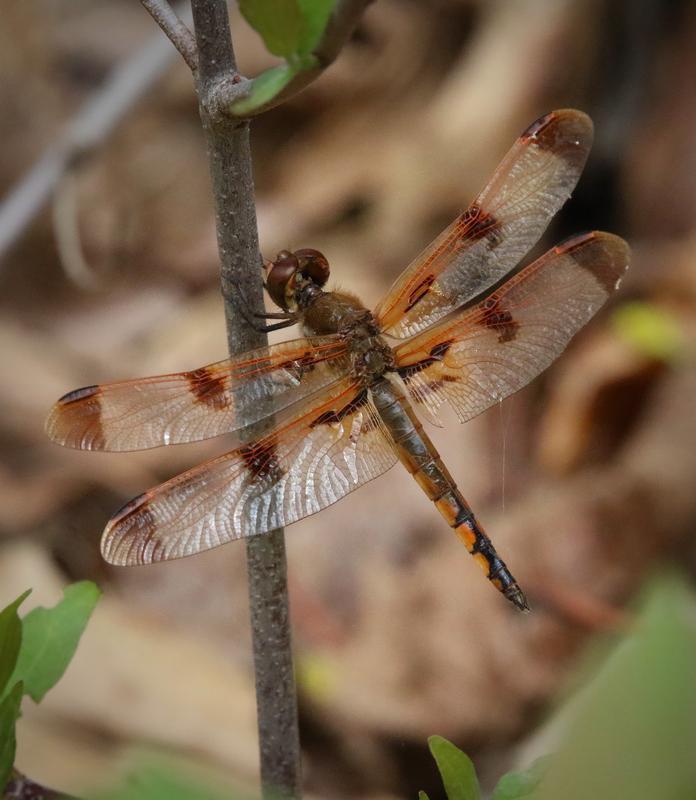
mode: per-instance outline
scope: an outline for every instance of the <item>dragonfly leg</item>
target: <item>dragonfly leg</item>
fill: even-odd
[[[296,315],[289,312],[275,312],[257,311],[253,311],[242,290],[236,290],[234,297],[234,304],[247,322],[254,330],[266,333],[295,325],[297,321]],[[269,325],[261,323],[257,320],[265,320],[272,319],[282,320],[281,322]]]

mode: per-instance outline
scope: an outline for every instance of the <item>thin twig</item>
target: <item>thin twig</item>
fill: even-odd
[[[133,106],[159,79],[173,60],[175,52],[165,37],[158,33],[129,59],[115,68],[100,89],[87,100],[56,141],[19,181],[0,205],[0,259],[17,240],[48,200],[67,167],[84,154],[102,143]]]
[[[194,36],[188,28],[166,0],[141,0],[142,4],[150,14],[180,53],[191,70],[195,73],[197,69],[197,51]]]
[[[255,79],[250,79],[245,86],[235,86],[223,83],[213,88],[217,96],[210,98],[210,105],[231,117],[242,119],[256,116],[276,106],[297,94],[319,77],[325,69],[333,63],[356,26],[366,7],[373,0],[338,0],[330,16],[323,34],[311,53],[317,61],[316,68],[299,71],[281,91],[267,102],[245,113],[235,112],[234,105],[236,101],[250,93],[253,89]]]
[[[191,0],[199,63],[197,86],[201,117],[206,134],[214,196],[222,282],[230,354],[265,345],[266,336],[254,330],[238,309],[243,297],[253,310],[263,308],[261,273],[262,258],[259,251],[249,137],[249,123],[236,122],[217,115],[211,116],[207,102],[213,85],[234,84],[239,80],[232,46],[226,0]],[[301,794],[300,756],[296,697],[290,635],[285,544],[282,529],[247,539],[247,567],[256,687],[262,786],[265,798],[299,798]],[[264,428],[258,426],[250,435],[258,436]]]

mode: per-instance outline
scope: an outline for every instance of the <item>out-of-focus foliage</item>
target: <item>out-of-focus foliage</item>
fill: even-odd
[[[20,713],[20,706],[23,693],[23,686],[21,681],[14,684],[12,688],[0,702],[0,792],[4,789],[10,775],[14,761],[16,749],[16,740],[15,725]]]
[[[30,593],[28,589],[0,612],[0,791],[4,788],[9,776],[14,762],[16,746],[15,724],[20,712],[20,704],[24,689],[21,681],[10,680],[16,665],[22,641],[22,623],[16,611]]]
[[[27,590],[14,601],[5,607],[0,613],[0,698],[2,698],[16,664],[22,640],[22,623],[17,612],[19,607],[29,594],[31,590]]]
[[[534,761],[528,769],[510,772],[502,776],[498,782],[491,796],[491,800],[520,800],[531,799],[535,790],[543,778],[551,756],[542,756]]]
[[[468,756],[449,741],[441,736],[434,735],[428,738],[428,745],[437,765],[449,800],[480,800],[480,790],[474,766]]]
[[[141,763],[132,769],[121,783],[112,789],[91,796],[89,800],[253,800],[250,796],[228,790],[224,791],[211,785],[212,782],[189,773],[184,769],[150,759],[143,759]]]
[[[644,355],[669,362],[683,353],[684,341],[678,325],[671,315],[653,304],[637,301],[622,304],[614,313],[613,320],[615,331]]]
[[[66,587],[63,600],[51,609],[35,608],[20,620],[16,610],[31,592],[26,591],[0,612],[0,712],[0,791],[4,788],[13,766],[16,746],[15,724],[20,715],[20,706],[23,695],[29,695],[38,703],[48,690],[60,680],[76,649],[81,635],[100,595],[98,588],[89,580]]]
[[[634,800],[689,800],[696,795],[696,761],[693,757],[696,726],[696,593],[681,581],[665,577],[651,587],[642,610],[631,624],[631,629],[572,700],[570,709],[561,709],[560,713],[571,719],[556,752],[537,760],[529,769],[502,776],[492,795],[492,800],[558,800],[614,800],[625,797]],[[442,737],[430,737],[429,744],[438,765],[449,800],[477,800],[479,795],[474,766],[465,754]]]
[[[679,580],[663,579],[651,588],[643,609],[631,625],[631,629],[575,700],[574,718],[549,764],[544,777],[533,796],[535,800],[570,800],[630,798],[634,800],[688,800],[696,795],[696,760],[693,756],[696,734],[696,594]]]
[[[90,581],[82,581],[66,587],[63,599],[53,608],[34,608],[22,621],[22,638],[19,653],[11,680],[23,680],[25,693],[38,703],[42,700],[46,692],[59,681],[74,654],[82,634],[101,594],[96,585]]]
[[[467,755],[450,741],[439,736],[430,736],[427,743],[439,769],[448,800],[480,800],[481,793],[474,765]],[[501,778],[491,796],[492,800],[520,800],[531,799],[545,772],[549,757],[541,757],[535,761],[529,769],[507,773]],[[430,800],[425,792],[419,791],[419,800]]]

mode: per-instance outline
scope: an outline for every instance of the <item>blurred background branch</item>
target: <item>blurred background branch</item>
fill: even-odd
[[[57,139],[0,202],[0,260],[23,233],[47,202],[64,172],[72,163],[86,156],[103,143],[124,117],[164,74],[174,57],[170,43],[158,34],[123,63],[116,67],[106,81],[84,104]]]

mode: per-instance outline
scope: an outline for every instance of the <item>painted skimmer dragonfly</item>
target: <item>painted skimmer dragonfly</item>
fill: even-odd
[[[316,250],[283,251],[266,266],[266,290],[281,312],[256,316],[281,319],[266,330],[299,323],[306,337],[266,347],[191,371],[87,387],[68,393],[54,405],[46,424],[47,435],[62,445],[88,450],[127,451],[200,440],[231,432],[243,432],[234,450],[184,472],[127,503],[107,524],[100,547],[107,562],[123,565],[145,564],[181,557],[293,523],[328,506],[401,461],[499,591],[520,609],[528,609],[526,598],[467,503],[415,413],[415,408],[436,425],[440,408],[449,404],[463,423],[527,384],[562,352],[573,335],[616,289],[630,259],[627,243],[610,233],[595,232],[574,236],[505,279],[543,233],[550,220],[570,195],[584,166],[592,140],[592,121],[579,110],[558,110],[539,118],[519,137],[481,193],[402,274],[373,313],[349,293],[324,291],[330,270],[326,258]],[[252,441],[245,441],[243,431],[272,412],[276,415],[273,430]]]

